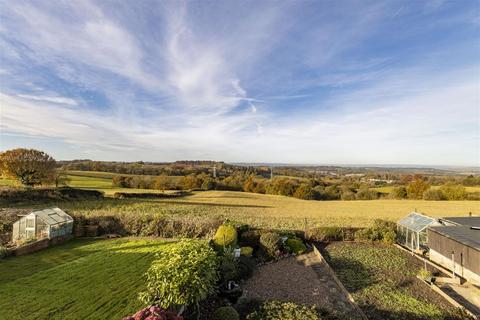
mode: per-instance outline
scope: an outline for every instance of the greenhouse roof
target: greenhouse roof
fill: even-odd
[[[57,207],[54,208],[44,209],[45,210],[31,212],[31,214],[35,215],[41,219],[46,223],[50,225],[54,225],[56,224],[68,222],[72,222],[73,220],[74,219],[62,210]]]
[[[420,232],[426,228],[430,225],[437,223],[437,219],[433,218],[414,212],[413,212],[408,215],[400,220],[398,224],[416,232]]]

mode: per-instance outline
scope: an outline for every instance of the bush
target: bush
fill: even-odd
[[[233,246],[236,244],[237,240],[237,232],[234,226],[233,226],[229,224],[222,224],[217,230],[214,237],[214,243],[218,249],[219,248]]]
[[[440,186],[440,190],[443,194],[447,200],[463,200],[467,197],[467,193],[465,187],[461,185],[450,183]]]
[[[255,249],[259,247],[260,243],[260,234],[258,231],[252,230],[241,233],[240,240],[241,245],[251,247]]]
[[[418,272],[417,274],[422,280],[427,281],[431,281],[432,277],[433,276],[431,272],[423,268],[421,268]]]
[[[177,243],[159,252],[146,274],[147,280],[147,289],[139,295],[141,301],[147,304],[158,304],[165,309],[172,308],[176,308],[180,306],[195,304],[202,300],[215,291],[218,278],[217,272],[218,264],[217,256],[215,252],[206,241],[196,240],[182,240]]]
[[[265,232],[267,233],[262,233],[260,237],[260,245],[264,252],[267,256],[269,258],[273,258],[277,256],[280,250],[280,244],[281,240],[279,235],[277,233],[273,232]]]
[[[304,243],[299,239],[293,238],[287,239],[285,246],[291,253],[300,254],[304,253],[306,250],[307,249]]]
[[[394,222],[382,220],[377,218],[374,222],[374,226],[372,227],[359,230],[355,233],[355,240],[359,241],[382,242],[387,244],[391,244],[395,243],[396,239],[396,229],[395,231],[396,226]]]
[[[407,198],[407,191],[406,187],[402,186],[394,188],[391,194],[391,197],[395,199],[403,199]]]
[[[353,236],[352,235],[356,229],[343,228],[337,227],[318,227],[316,228],[312,228],[307,231],[307,238],[313,241],[333,241],[348,240],[352,240]]]
[[[139,311],[133,315],[123,318],[123,320],[179,320],[183,320],[183,317],[178,315],[174,312],[166,310],[156,305],[152,305],[154,306],[147,307]]]
[[[367,188],[361,188],[363,189],[359,189],[355,196],[357,200],[374,200],[379,198],[379,193],[373,190],[371,190]]]
[[[241,255],[249,257],[251,257],[253,252],[253,248],[248,246],[244,246],[246,247],[241,247],[241,252],[240,250]]]
[[[240,318],[238,313],[233,307],[227,306],[225,307],[221,307],[216,310],[215,311],[210,318],[210,320],[239,320]]]
[[[220,278],[221,282],[226,282],[237,279],[237,262],[234,257],[233,252],[233,250],[227,249],[224,253],[220,260],[220,265],[219,269],[220,273]]]
[[[423,199],[426,200],[432,200],[434,201],[445,200],[445,197],[442,191],[437,189],[434,189],[430,188],[423,193]]]
[[[314,306],[310,307],[289,302],[270,301],[265,303],[261,306],[259,310],[247,315],[246,320],[313,320],[321,320]]]
[[[466,200],[473,200],[477,201],[480,200],[480,192],[470,192],[472,193],[467,193]]]
[[[240,256],[238,260],[237,267],[237,280],[245,280],[251,277],[256,267],[255,260],[252,258],[244,256]]]
[[[7,250],[4,246],[0,245],[0,259],[4,258],[4,256],[5,258],[7,254]]]

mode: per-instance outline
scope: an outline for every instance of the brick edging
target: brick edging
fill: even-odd
[[[331,267],[318,249],[314,243],[313,245],[313,249],[318,258],[324,263],[327,269],[336,283],[347,298],[349,302],[356,312],[360,315],[363,320],[368,320],[368,318],[355,301],[352,296],[344,286],[343,283],[339,280],[334,271]]]

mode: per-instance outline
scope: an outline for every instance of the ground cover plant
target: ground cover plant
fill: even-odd
[[[132,314],[145,305],[138,298],[138,293],[145,289],[144,273],[147,271],[155,257],[155,253],[176,245],[175,244],[154,240],[124,238],[112,240],[97,240],[83,239],[73,240],[63,245],[46,249],[26,256],[6,258],[0,261],[0,319],[18,319],[20,314],[22,319],[120,319],[128,314]]]
[[[362,243],[338,243],[328,244],[324,250],[328,261],[341,281],[359,305],[370,319],[448,319],[462,319],[450,314],[452,307],[440,296],[415,277],[422,266],[415,258],[392,246]]]

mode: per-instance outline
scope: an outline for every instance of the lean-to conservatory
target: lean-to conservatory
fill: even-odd
[[[70,235],[72,233],[73,225],[73,218],[59,208],[55,207],[38,211],[35,211],[21,218],[13,224],[13,242],[23,239],[35,239],[39,240],[44,238],[48,238],[50,239],[66,235]]]
[[[437,219],[426,216],[416,212],[412,212],[402,219],[397,223],[397,241],[399,244],[408,248],[411,250],[419,250],[427,248],[427,228],[432,225],[440,225]]]

